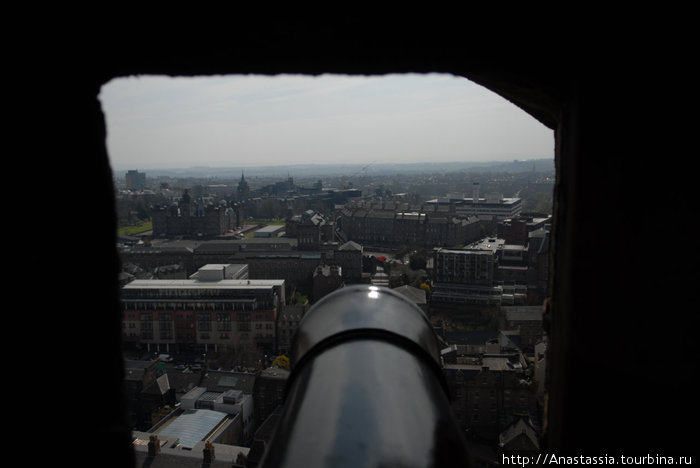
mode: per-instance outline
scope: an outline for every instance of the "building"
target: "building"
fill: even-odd
[[[237,200],[242,201],[246,200],[250,195],[250,188],[248,182],[245,180],[243,172],[240,181],[237,188]]]
[[[549,257],[550,233],[548,228],[541,228],[529,233],[528,240],[528,274],[527,278],[528,304],[542,304],[548,295],[549,289]]]
[[[501,305],[503,288],[495,283],[494,276],[496,265],[495,249],[489,243],[487,248],[446,249],[442,248],[434,249],[434,268],[435,282],[431,297],[432,302],[440,302],[489,306]]]
[[[481,223],[475,216],[461,216],[435,205],[417,209],[411,209],[405,204],[359,204],[347,205],[339,211],[338,219],[343,238],[372,245],[419,245],[431,247],[438,246],[450,247],[473,242],[479,238],[481,233]]]
[[[176,432],[169,434],[156,434],[145,432],[133,432],[132,437],[132,445],[134,456],[135,466],[158,468],[169,468],[175,466],[197,468],[204,466],[211,468],[243,468],[247,466],[246,459],[250,451],[248,447],[237,446],[201,440],[187,447],[183,446],[180,442],[180,434]],[[203,418],[199,420],[190,417],[189,422],[194,423],[192,429],[198,434],[211,428],[207,420]],[[185,433],[188,427],[183,427],[181,432]],[[210,418],[215,422],[216,418]]]
[[[335,265],[318,265],[313,275],[313,300],[317,301],[328,294],[343,286],[342,273],[342,268]]]
[[[215,268],[202,268],[195,279],[177,280],[135,280],[125,285],[121,291],[123,314],[123,337],[125,344],[151,351],[177,352],[182,351],[219,352],[243,350],[255,350],[272,353],[274,349],[276,317],[280,307],[285,303],[285,280],[222,279],[226,269],[223,265]]]
[[[202,387],[195,387],[180,398],[181,408],[185,411],[191,411],[200,409],[204,409],[221,412],[234,416],[236,420],[233,422],[239,426],[235,431],[235,434],[229,434],[228,442],[232,444],[243,444],[251,440],[255,432],[254,417],[253,399],[252,395],[244,393],[240,390],[229,389],[224,391],[215,391]]]
[[[489,194],[484,197],[479,196],[479,185],[475,184],[472,198],[466,198],[461,194],[448,194],[447,196],[425,201],[428,206],[435,206],[452,207],[455,213],[464,216],[476,216],[482,218],[492,218],[498,220],[502,220],[519,216],[522,210],[522,202],[520,198],[504,198],[502,194]]]
[[[293,339],[300,322],[303,317],[308,310],[309,306],[308,299],[304,303],[292,304],[283,306],[282,311],[278,314],[277,329],[277,351],[281,354],[286,354],[290,353]]]
[[[542,326],[543,306],[501,306],[499,325],[501,330],[517,330],[520,338],[520,344],[524,350],[533,350],[535,345],[543,339],[543,328]]]
[[[133,191],[144,190],[146,187],[146,173],[141,173],[137,170],[129,170],[125,175],[125,181],[127,190],[135,190]]]
[[[239,280],[248,279],[248,265],[244,264],[207,264],[197,269],[199,270],[190,276],[190,279],[204,281],[217,281],[227,279],[237,279]]]
[[[270,416],[277,407],[283,404],[284,400],[284,392],[287,381],[289,377],[290,371],[279,367],[271,367],[261,371],[256,378],[253,393],[255,413],[255,421],[256,427],[260,427],[265,420]]]
[[[362,278],[362,268],[363,246],[353,241],[348,241],[339,246],[334,250],[332,259],[333,263],[341,267],[343,278],[346,283],[359,283]]]
[[[269,225],[263,227],[259,229],[254,232],[254,237],[259,238],[266,238],[277,237],[283,233],[285,229],[285,227],[281,225]]]
[[[526,414],[533,420],[539,420],[539,410],[536,398],[536,386],[526,370],[526,362],[520,353],[473,356],[472,363],[444,364],[443,369],[452,397],[452,408],[458,422],[463,429],[480,438],[494,441],[498,440],[498,436],[513,422],[517,415]]]
[[[299,250],[318,250],[325,244],[331,244],[335,242],[335,223],[321,214],[312,210],[308,210],[300,214],[289,218],[286,222],[286,229],[287,235],[295,236],[298,240],[297,245]]]
[[[218,206],[202,199],[193,200],[186,189],[179,201],[170,205],[162,206],[152,212],[153,231],[153,237],[172,237],[181,236],[186,237],[207,238],[222,235],[236,227],[240,217],[237,206],[228,206],[223,200]]]
[[[497,237],[504,239],[507,244],[520,245],[527,245],[529,241],[529,233],[539,229],[548,228],[551,223],[551,215],[527,216],[522,214],[514,218],[508,218],[501,221],[497,224]]]
[[[125,372],[125,388],[131,414],[131,421],[132,427],[144,430],[154,425],[157,421],[157,414],[161,408],[175,405],[175,390],[171,387],[168,375],[159,370],[159,359],[148,361],[125,360],[124,368]]]

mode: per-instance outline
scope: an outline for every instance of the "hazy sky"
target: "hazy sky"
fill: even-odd
[[[553,158],[554,150],[553,132],[514,105],[489,90],[460,77],[438,74],[411,74],[361,77],[338,75],[307,76],[297,75],[262,76],[246,75],[188,78],[145,76],[115,79],[103,86],[99,97],[106,117],[108,151],[114,170],[202,166],[242,167],[283,164],[364,163],[376,162],[477,161]]]

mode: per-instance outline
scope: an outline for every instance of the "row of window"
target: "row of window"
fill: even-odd
[[[198,313],[196,316],[198,322],[209,322],[214,321],[218,322],[241,321],[274,321],[274,311],[267,310],[253,313],[239,311],[235,315],[229,312],[224,312],[214,313],[210,312]],[[158,312],[158,322],[171,322],[176,318],[180,320],[191,320],[195,317],[191,314],[179,314],[175,317],[173,312],[163,311]],[[139,322],[145,323],[154,321],[154,317],[152,312],[138,312]],[[133,311],[129,311],[124,314],[126,321],[130,321],[135,320],[137,312]]]

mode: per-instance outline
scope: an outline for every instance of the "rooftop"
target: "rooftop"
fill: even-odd
[[[505,314],[507,320],[512,321],[520,321],[524,320],[535,321],[542,321],[543,307],[539,305],[537,306],[503,306],[502,310]]]
[[[230,418],[228,414],[223,412],[205,409],[198,409],[196,410],[189,410],[184,412],[160,430],[158,435],[164,438],[177,439],[178,445],[186,449],[192,449],[198,442],[202,441],[227,419]]]
[[[186,288],[217,289],[268,289],[277,286],[284,286],[285,281],[276,279],[252,280],[227,279],[215,281],[204,281],[188,279],[162,279],[158,280],[150,279],[144,280],[135,280],[123,287],[123,289],[182,289]]]
[[[521,202],[521,198],[500,198],[496,199],[479,197],[477,204],[485,206],[514,205]],[[440,204],[445,204],[450,203],[457,204],[470,205],[474,204],[474,198],[464,198],[460,197],[456,198],[448,197],[441,197],[426,201],[426,203],[433,204],[437,203]]]

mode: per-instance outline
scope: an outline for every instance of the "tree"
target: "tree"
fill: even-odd
[[[290,359],[285,355],[278,355],[272,363],[273,366],[277,366],[284,369],[289,369],[290,367]]]
[[[427,266],[427,256],[426,251],[422,249],[417,251],[410,256],[409,263],[410,267],[414,270],[425,269]]]

